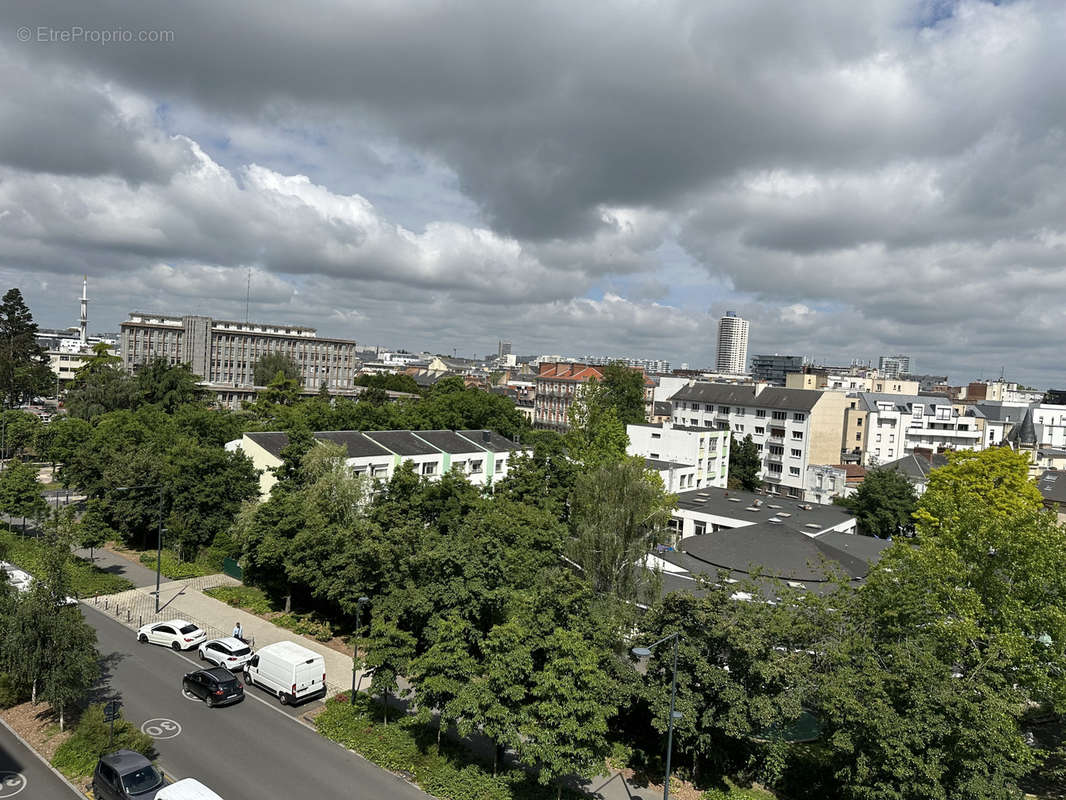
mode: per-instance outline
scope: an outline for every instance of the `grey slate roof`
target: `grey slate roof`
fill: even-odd
[[[838,525],[854,517],[842,507],[828,504],[805,503],[797,499],[771,496],[741,490],[706,487],[679,493],[676,507],[717,516],[758,523],[777,517],[798,529],[813,532]],[[806,528],[812,524],[817,528]]]
[[[672,404],[668,401],[653,401],[653,415],[658,416],[670,416],[672,413]]]
[[[1037,485],[1039,490],[1045,501],[1057,503],[1066,503],[1066,472],[1051,470],[1045,470],[1040,477]]]
[[[389,451],[366,437],[361,431],[319,431],[312,435],[317,440],[330,442],[344,446],[347,450],[348,458],[386,456],[392,455]]]
[[[686,468],[694,467],[694,465],[677,462],[648,458],[643,459],[647,468],[652,470],[663,471],[671,469]]]
[[[909,454],[897,460],[885,464],[879,469],[893,469],[902,473],[911,481],[923,481],[932,469],[947,466],[948,458],[942,454],[933,454],[932,463],[924,458],[913,454]]]
[[[441,453],[440,449],[417,437],[410,431],[369,431],[364,434],[372,441],[391,452],[401,456],[431,455]]]
[[[495,432],[486,430],[462,430],[456,432],[460,435],[483,448],[493,450],[497,452],[520,450],[524,448],[519,444]]]
[[[1017,424],[1024,417],[1029,407],[982,404],[978,403],[974,407],[985,418],[997,422],[1005,422]]]
[[[452,431],[444,430],[436,430],[432,431],[418,431],[414,432],[416,436],[426,441],[440,450],[451,454],[478,453],[483,451],[482,446],[473,444],[467,439]]]
[[[755,526],[728,530],[684,539],[681,544],[685,553],[706,566],[706,571],[713,576],[720,568],[734,573],[747,574],[761,569],[762,574],[786,580],[820,582],[830,580],[834,573],[842,573],[852,580],[864,578],[870,569],[869,561],[861,556],[818,538],[812,538],[788,525],[765,523]]]
[[[676,405],[677,401],[690,401],[735,406],[747,406],[772,409],[784,409],[810,412],[824,393],[819,390],[795,389],[768,387],[762,390],[756,398],[754,386],[706,383],[699,382],[692,385],[683,387],[670,398],[670,402]]]
[[[281,450],[288,445],[288,435],[284,432],[257,432],[245,434],[249,439],[276,458],[281,458]]]
[[[1037,437],[1032,416],[1032,409],[1028,408],[1020,424],[1013,427],[1006,437],[1007,441],[1022,447],[1035,447],[1037,443]]]

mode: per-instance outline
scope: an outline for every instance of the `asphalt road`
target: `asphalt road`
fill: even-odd
[[[20,800],[70,800],[81,795],[74,792],[58,777],[46,767],[38,757],[27,749],[4,727],[0,725],[0,800],[16,797]]]
[[[247,689],[245,700],[235,705],[212,709],[181,694],[181,677],[201,665],[194,652],[180,655],[164,647],[137,643],[133,632],[93,609],[83,606],[85,618],[97,631],[99,649],[104,659],[104,683],[100,698],[120,696],[124,717],[155,737],[161,766],[171,778],[195,777],[224,798],[338,798],[357,797],[361,800],[426,800],[429,796],[397,777],[352,754],[304,726],[293,717],[307,712],[313,705],[288,710],[257,688]]]

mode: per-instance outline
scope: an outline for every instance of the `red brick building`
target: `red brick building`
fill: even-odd
[[[562,432],[568,429],[568,412],[582,385],[593,379],[603,381],[603,367],[571,362],[541,363],[535,381],[535,391],[533,421],[535,427],[552,429]],[[644,378],[645,390],[644,394],[646,419],[650,414],[653,400],[654,382],[647,377],[642,369],[635,368]]]

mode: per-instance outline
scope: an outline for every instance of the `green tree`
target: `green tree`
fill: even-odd
[[[384,723],[388,724],[388,706],[391,693],[401,697],[407,693],[400,688],[399,678],[407,672],[414,656],[415,644],[414,637],[399,626],[396,621],[375,614],[371,622],[369,634],[366,641],[367,651],[366,665],[372,670],[371,690],[383,697]]]
[[[96,632],[85,620],[77,609],[64,607],[49,616],[47,628],[49,658],[41,676],[41,696],[59,715],[60,731],[64,730],[65,712],[73,704],[85,697],[100,675],[99,653],[96,648]]]
[[[102,547],[106,542],[114,537],[115,533],[107,523],[103,501],[98,498],[92,498],[87,502],[87,506],[78,526],[77,535],[79,546],[90,549],[90,561],[94,560],[93,550]]]
[[[39,417],[31,413],[19,410],[8,410],[0,414],[0,425],[2,429],[0,436],[3,446],[1,455],[5,460],[13,455],[20,456],[26,449],[34,446],[39,432],[44,428]]]
[[[20,517],[32,519],[40,519],[48,512],[48,506],[41,494],[41,488],[34,469],[20,461],[13,461],[0,474],[0,512],[13,517]]]
[[[629,367],[621,362],[613,362],[602,369],[603,379],[601,384],[606,401],[614,410],[617,417],[623,425],[643,423],[647,421],[644,398],[645,386],[645,377],[643,371]]]
[[[739,443],[732,436],[730,444],[728,483],[729,488],[755,491],[762,485],[760,476],[762,465],[757,445],[752,440],[750,433]]]
[[[105,414],[115,411],[134,409],[138,404],[137,389],[134,379],[119,366],[108,364],[103,364],[77,376],[67,389],[64,401],[64,406],[71,417],[92,421]]]
[[[568,411],[569,429],[565,437],[567,448],[571,457],[577,461],[587,470],[601,465],[620,461],[624,458],[628,440],[626,430],[614,406],[610,401],[603,385],[593,380],[580,387]]]
[[[521,724],[522,734],[520,753],[525,761],[538,768],[538,780],[543,783],[556,782],[557,798],[562,798],[562,779],[572,775],[589,779],[601,773],[609,747],[609,722],[617,710],[619,699],[616,685],[604,667],[602,653],[578,632],[557,628],[544,644],[545,663],[533,676],[527,707]]]
[[[158,357],[139,367],[134,377],[135,392],[140,403],[158,405],[165,413],[171,413],[183,405],[203,402],[206,397],[206,392],[200,385],[202,378],[192,373],[186,364],[170,364],[166,358]]]
[[[299,366],[290,356],[280,353],[266,353],[253,365],[253,381],[256,386],[265,386],[277,377],[279,372],[288,380],[298,381],[301,377],[301,371]]]
[[[52,420],[48,425],[41,426],[37,431],[35,448],[41,457],[51,462],[54,468],[57,464],[66,464],[88,441],[92,434],[92,426],[86,420],[70,416],[62,416]]]
[[[523,440],[524,446],[532,445],[532,452],[528,454],[520,452],[511,458],[506,477],[494,486],[496,497],[505,497],[519,503],[534,505],[546,509],[565,523],[569,518],[569,499],[579,472],[579,466],[568,456],[565,441],[561,435],[553,431],[528,431]]]
[[[119,356],[115,355],[111,345],[104,342],[99,342],[92,346],[92,354],[89,358],[84,360],[82,364],[75,373],[75,380],[79,382],[88,381],[99,375],[121,367],[122,360]]]
[[[355,385],[390,391],[404,392],[417,395],[421,394],[421,388],[410,375],[399,373],[382,373],[376,374],[359,375],[354,381]]]
[[[418,704],[417,718],[424,723],[428,722],[434,710],[438,713],[437,742],[439,747],[442,731],[456,722],[459,709],[458,699],[463,689],[477,674],[478,666],[475,649],[477,637],[469,623],[453,612],[434,620],[430,636],[430,647],[410,662],[409,676]]]
[[[45,351],[37,342],[38,327],[18,288],[11,288],[0,301],[0,398],[5,406],[16,406],[49,389],[53,383],[53,377]]]
[[[643,566],[643,557],[666,539],[676,496],[665,493],[660,476],[645,469],[643,458],[633,457],[589,469],[577,478],[572,498],[571,524],[573,537],[568,548],[569,557],[580,566],[583,575],[595,592],[615,597],[624,602],[649,599],[658,589],[654,578]]]
[[[297,380],[288,377],[280,370],[266,383],[264,391],[258,395],[256,403],[262,409],[260,413],[266,413],[274,405],[291,406],[299,399],[300,384]]]
[[[915,518],[919,524],[919,533],[929,533],[941,527],[949,525],[968,509],[979,507],[992,514],[1007,515],[1036,511],[1042,506],[1042,497],[1034,482],[1028,478],[1029,455],[1024,452],[1016,452],[1004,447],[995,447],[980,451],[953,451],[947,453],[948,465],[930,472],[926,490],[919,503]]]
[[[881,468],[868,470],[864,479],[855,494],[842,500],[841,504],[854,514],[863,533],[881,538],[889,538],[910,531],[913,527],[913,515],[917,505],[917,498],[912,484],[902,473],[894,469]]]

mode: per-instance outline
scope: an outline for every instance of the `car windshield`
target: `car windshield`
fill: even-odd
[[[249,647],[245,646],[246,647],[235,648],[230,651],[232,655],[237,656],[243,656],[249,654],[251,651]]]
[[[192,633],[198,630],[197,626],[190,623],[179,629],[182,634],[187,634]]]
[[[161,785],[163,779],[161,774],[153,765],[148,765],[134,772],[122,776],[122,782],[127,794],[135,795],[147,792],[157,788]]]

